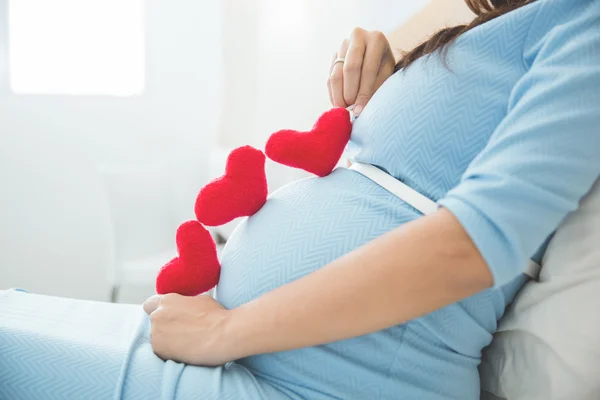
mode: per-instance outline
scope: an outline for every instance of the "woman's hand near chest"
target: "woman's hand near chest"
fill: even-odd
[[[327,83],[331,102],[334,106],[343,107],[354,105],[354,113],[357,117],[377,89],[394,73],[395,59],[389,43],[384,34],[378,31],[369,31],[359,28],[355,28],[349,37],[343,41],[338,51],[334,54]]]

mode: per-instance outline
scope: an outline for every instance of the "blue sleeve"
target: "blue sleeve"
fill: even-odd
[[[573,1],[566,15],[555,19],[551,29],[541,27],[560,11],[556,9],[549,15],[542,15],[543,8],[531,28],[523,59],[527,71],[514,87],[509,100],[507,115],[495,130],[484,150],[473,160],[463,176],[459,185],[438,202],[455,215],[472,239],[492,272],[495,286],[501,286],[524,271],[528,260],[559,225],[566,215],[577,208],[581,199],[589,190],[600,174],[600,0],[587,1]],[[545,4],[546,8],[562,3],[549,1]]]

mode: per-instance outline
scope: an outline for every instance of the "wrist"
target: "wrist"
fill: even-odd
[[[225,347],[225,351],[231,360],[234,360],[253,355],[258,354],[256,350],[256,335],[251,334],[252,326],[248,323],[252,321],[247,317],[247,313],[244,307],[242,306],[225,312],[227,313],[222,325],[222,341],[221,345]]]

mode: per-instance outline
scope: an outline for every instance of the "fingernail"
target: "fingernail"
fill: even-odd
[[[353,109],[354,116],[357,117],[358,117],[363,109],[363,106],[359,105],[356,105]]]

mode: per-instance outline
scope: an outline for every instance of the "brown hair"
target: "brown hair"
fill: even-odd
[[[460,35],[484,23],[536,0],[465,0],[466,4],[477,16],[468,24],[445,28],[432,35],[431,37],[413,49],[402,54],[395,67],[394,72],[396,72],[407,67],[420,57],[439,51],[445,56],[444,52],[451,43]]]

